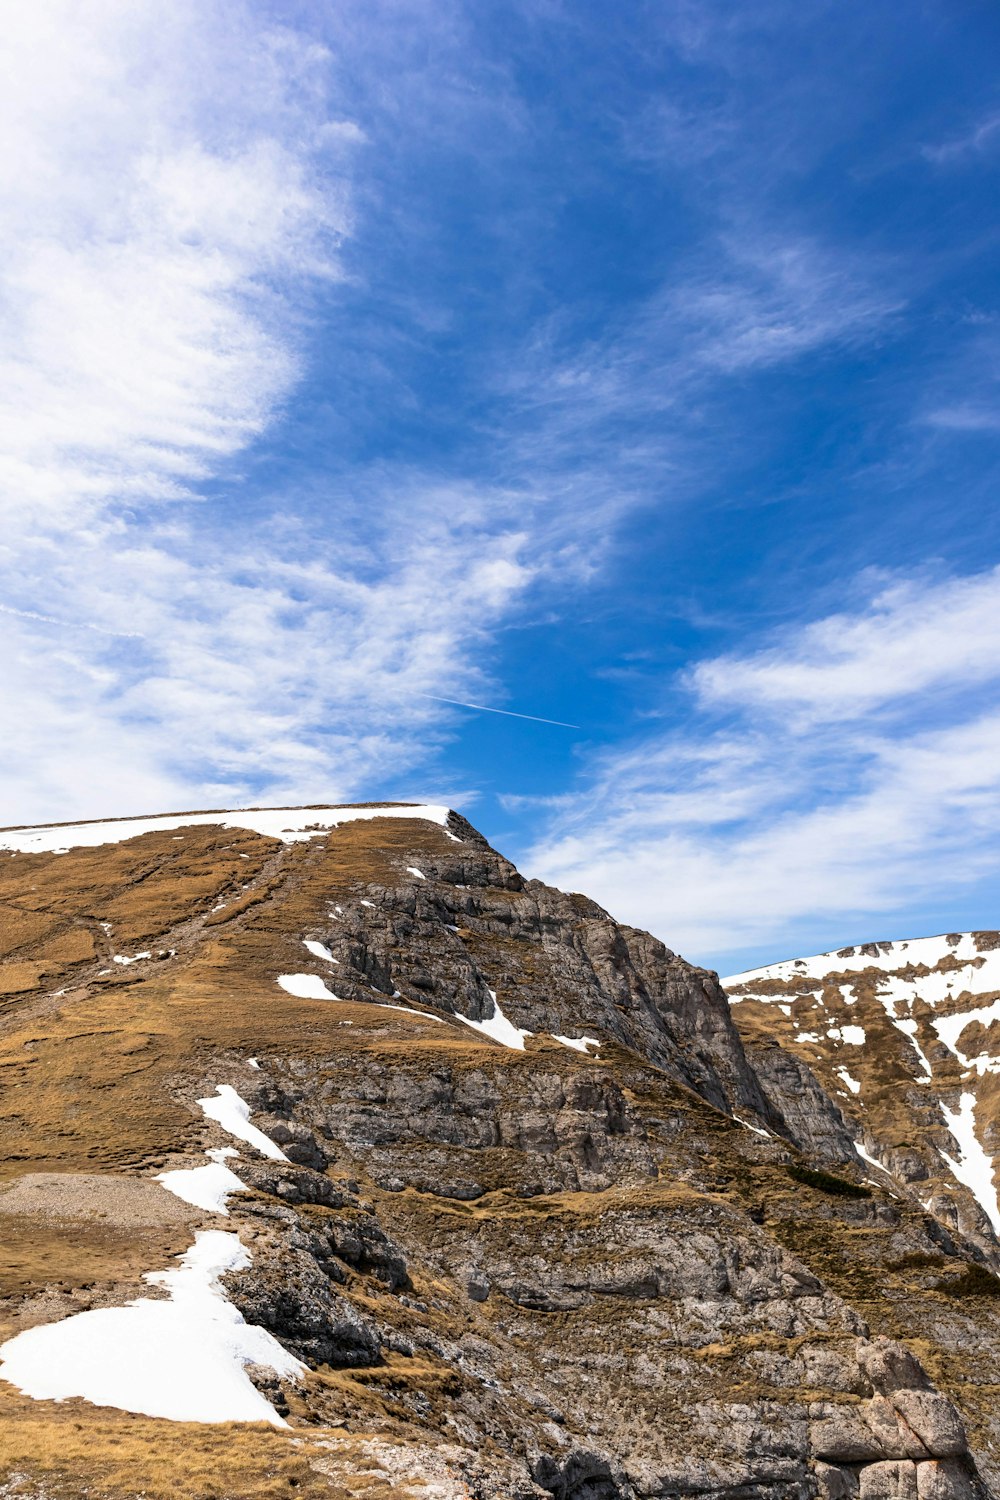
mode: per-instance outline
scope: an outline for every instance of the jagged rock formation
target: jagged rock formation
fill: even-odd
[[[142,1273],[164,1267],[200,1233],[237,1235],[214,1297],[287,1351],[285,1374],[261,1361],[248,1372],[284,1429],[187,1427],[180,1453],[175,1423],[86,1404],[85,1374],[64,1403],[32,1398],[0,1374],[0,1495],[88,1495],[398,1496],[600,1500],[689,1495],[776,1500],[972,1500],[995,1492],[998,1300],[990,1225],[935,1213],[854,1154],[856,1120],[824,1067],[749,1025],[741,1039],[718,981],[587,901],[524,879],[460,817],[400,807],[349,814],[190,815],[91,833],[0,835],[0,928],[1,1340],[144,1295]],[[233,1170],[240,1186],[181,1207],[177,1184]],[[191,1476],[192,1454],[210,1455],[211,1483]],[[137,1443],[123,1471],[117,1445]]]

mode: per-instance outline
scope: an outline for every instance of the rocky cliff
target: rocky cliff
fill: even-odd
[[[732,1011],[719,981],[580,897],[525,880],[464,821],[445,809],[402,806],[205,814],[0,834],[0,1411],[0,1494],[12,1496],[397,1496],[601,1500],[667,1496],[965,1500],[997,1493],[1000,1294],[992,1224],[953,1176],[922,1197],[899,1131],[887,1138],[879,1101],[838,1082],[840,1060],[801,1038],[805,1024],[779,978],[746,975]],[[871,1078],[896,1077],[898,1027],[881,1062],[870,1056]],[[932,1146],[907,1123],[917,1157]]]
[[[1000,932],[981,931],[906,941],[869,943],[734,976],[725,981],[737,1021],[770,1098],[783,1098],[783,1086],[775,1071],[802,1066],[822,1082],[837,1108],[824,1137],[812,1144],[833,1162],[860,1156],[877,1175],[885,1173],[939,1220],[975,1239],[995,1266],[1000,1222],[993,1158],[1000,1136]]]

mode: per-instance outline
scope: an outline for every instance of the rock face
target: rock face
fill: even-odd
[[[1000,1137],[1000,933],[972,932],[910,941],[869,943],[806,959],[793,960],[726,979],[734,1014],[769,1099],[792,1120],[814,1085],[791,1077],[794,1066],[804,1079],[818,1078],[835,1102],[840,1128],[831,1125],[811,1147],[832,1162],[865,1159],[881,1168],[937,1218],[974,1239],[994,1268],[999,1268],[996,1234],[1000,1223],[993,1159]],[[818,1121],[819,1113],[810,1099],[805,1112]]]
[[[695,1495],[714,1500],[807,1500],[812,1496],[979,1500],[997,1491],[1000,1300],[990,1224],[927,1210],[910,1189],[922,1147],[898,1136],[875,1185],[853,1142],[872,1131],[823,1066],[763,1023],[767,999],[730,1006],[718,980],[581,898],[524,879],[465,822],[391,809],[342,822],[319,809],[254,827],[180,817],[88,849],[71,829],[0,856],[0,907],[19,914],[1,934],[0,1123],[15,1233],[0,1237],[0,1335],[136,1295],[139,1270],[154,1270],[148,1230],[116,1216],[113,1184],[196,1167],[222,1148],[242,1185],[219,1215],[193,1208],[187,1224],[236,1232],[250,1258],[223,1278],[228,1303],[304,1363],[301,1380],[253,1365],[249,1374],[290,1429],[261,1438],[251,1428],[193,1429],[214,1463],[212,1489],[178,1490],[183,1465],[164,1422],[147,1424],[126,1485],[113,1457],[126,1417],[76,1403],[47,1413],[0,1379],[0,1409],[12,1438],[0,1495],[222,1495],[409,1496],[445,1500],[641,1500]],[[16,1185],[46,1181],[85,1174],[90,1208],[48,1219]],[[227,1088],[246,1104],[243,1116],[205,1111]],[[241,1477],[219,1481],[223,1458]]]

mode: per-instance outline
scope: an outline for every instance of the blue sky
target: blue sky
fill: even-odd
[[[723,971],[854,941],[996,924],[1000,833],[1000,522],[998,510],[1000,15],[990,4],[765,4],[397,3],[274,5],[45,0],[8,27],[0,117],[2,344],[0,351],[0,662],[9,727],[2,748],[0,820],[20,822],[238,803],[429,797],[456,804],[527,872],[594,895],[614,913]],[[568,722],[574,729],[446,705],[445,698]]]

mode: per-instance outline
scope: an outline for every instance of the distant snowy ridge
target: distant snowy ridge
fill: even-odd
[[[752,986],[755,981],[824,978],[836,973],[860,973],[871,968],[894,972],[921,964],[932,970],[949,958],[968,969],[966,986],[973,994],[1000,988],[1000,949],[992,932],[964,932],[917,939],[870,942],[803,958],[787,960],[722,978],[720,982],[726,990]]]
[[[998,1237],[1000,1233],[1000,1204],[989,1145],[994,1138],[995,1101],[986,1086],[987,1075],[1000,1075],[1000,932],[974,931],[907,940],[873,942],[751,970],[722,979],[737,1019],[750,1014],[741,1007],[766,1006],[774,1013],[773,1035],[784,1045],[800,1050],[812,1069],[831,1069],[825,1084],[846,1115],[865,1127],[869,1146],[878,1146],[868,1126],[876,1109],[887,1125],[887,1160],[893,1157],[900,1127],[889,1123],[894,1106],[877,1063],[889,1054],[901,1063],[944,1128],[933,1126],[923,1139],[924,1162],[931,1177],[950,1178],[970,1191]],[[854,1146],[862,1160],[886,1169],[860,1140]]]

